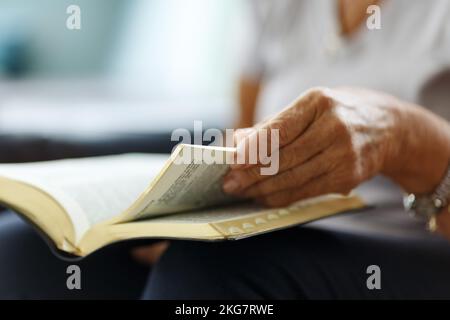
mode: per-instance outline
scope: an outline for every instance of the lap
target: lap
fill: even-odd
[[[297,227],[236,242],[208,243],[175,241],[154,269],[144,295],[147,299],[210,299],[217,298],[234,299],[238,298],[261,299],[265,298],[278,299],[329,299],[380,298],[385,299],[400,298],[404,299],[417,298],[450,298],[450,246],[445,240],[429,235],[401,237],[341,231],[317,227]],[[368,276],[366,270],[369,265],[378,265],[381,270],[381,290],[369,290],[366,283]]]
[[[360,298],[450,298],[450,246],[447,241],[427,233],[400,210],[398,204],[389,202],[384,208],[355,215],[332,218],[306,226],[293,228],[239,241],[210,243],[187,241],[173,241],[169,249],[155,266],[146,284],[148,269],[136,264],[129,256],[129,244],[108,247],[78,263],[82,271],[82,291],[69,291],[66,287],[66,269],[69,264],[56,258],[33,229],[14,215],[0,213],[0,298],[139,298],[144,290],[143,297],[149,299],[241,298],[306,299]],[[381,270],[381,290],[369,290],[366,285],[367,275],[366,270],[369,265],[378,265]]]
[[[0,272],[0,298],[7,299],[43,299],[50,298],[61,299],[80,298],[84,299],[107,298],[135,299],[140,297],[148,273],[148,269],[137,264],[130,258],[128,246],[123,245],[113,246],[100,251],[75,264],[81,268],[81,290],[68,290],[66,286],[67,275],[66,270],[71,263],[59,259],[50,251],[47,245],[28,224],[24,222],[14,214],[2,212],[0,216]]]

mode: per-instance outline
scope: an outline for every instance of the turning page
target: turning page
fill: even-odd
[[[237,201],[222,191],[222,181],[224,176],[230,167],[226,162],[236,153],[234,148],[200,146],[196,145],[186,145],[182,144],[177,147],[166,164],[163,169],[136,203],[122,216],[117,219],[117,222],[136,220],[164,214],[186,211],[216,205],[226,204]],[[206,160],[212,156],[218,161],[215,162]]]

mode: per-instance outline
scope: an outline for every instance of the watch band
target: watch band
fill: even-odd
[[[410,194],[405,196],[404,201],[405,210],[414,212],[414,215],[424,220],[428,223],[428,229],[432,231],[436,230],[436,215],[443,211],[441,210],[449,205],[450,199],[450,166],[449,166],[442,181],[433,193],[428,195],[418,196],[414,194]]]
[[[441,208],[448,206],[450,198],[450,166],[449,166],[445,175],[443,179],[440,184],[435,191],[432,197],[433,197],[435,206]]]

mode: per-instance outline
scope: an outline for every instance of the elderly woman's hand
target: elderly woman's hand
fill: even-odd
[[[329,193],[347,193],[362,182],[381,172],[387,175],[411,192],[428,192],[438,184],[448,164],[449,148],[441,152],[442,156],[418,156],[422,151],[427,153],[430,148],[426,139],[435,136],[435,143],[439,146],[449,142],[448,128],[439,137],[439,132],[433,132],[435,126],[442,125],[442,120],[419,107],[406,104],[390,96],[367,90],[357,89],[339,89],[317,88],[309,91],[302,95],[283,111],[273,118],[255,127],[238,142],[241,146],[247,144],[264,129],[279,129],[279,170],[276,175],[260,175],[261,164],[253,164],[235,165],[225,178],[223,187],[226,193],[257,199],[268,206],[283,206],[302,199]],[[410,160],[412,156],[417,156],[414,161],[413,165]],[[417,130],[417,136],[412,133]]]

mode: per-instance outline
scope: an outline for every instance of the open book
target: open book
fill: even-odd
[[[181,160],[183,156],[197,152],[214,152],[224,159],[233,155],[235,149],[231,148],[179,145],[168,159],[166,155],[134,154],[22,164],[0,164],[0,202],[26,217],[50,239],[58,249],[77,256],[85,256],[111,243],[128,239],[149,238],[172,238],[206,240],[238,239],[314,220],[338,213],[363,207],[363,201],[355,195],[346,196],[330,195],[299,202],[289,207],[278,209],[263,208],[251,203],[243,203],[224,194],[221,187],[223,177],[228,169],[228,164],[223,164]]]

